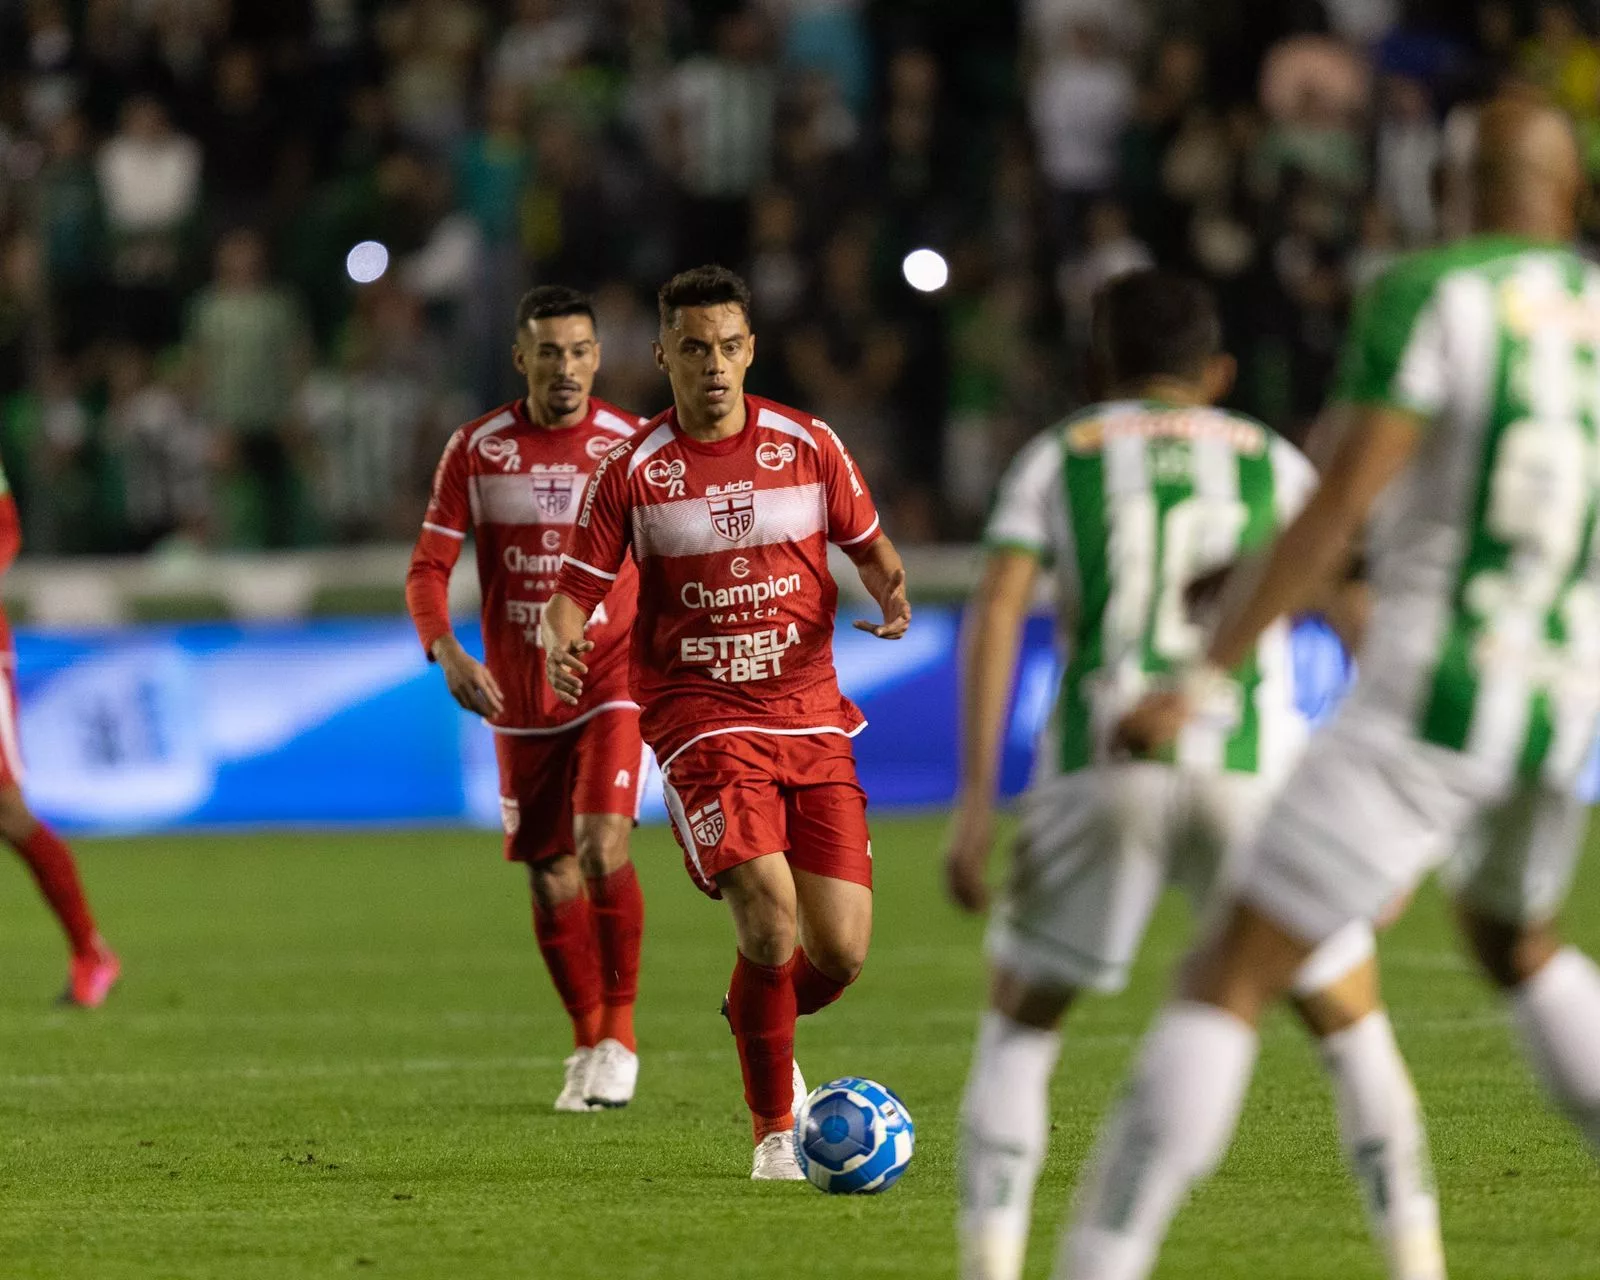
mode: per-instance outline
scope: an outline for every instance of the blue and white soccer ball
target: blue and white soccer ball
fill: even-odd
[[[795,1148],[799,1164],[808,1179],[823,1191],[838,1194],[875,1193],[886,1190],[902,1177],[912,1158],[915,1135],[913,1120],[896,1094],[881,1084],[859,1077],[842,1077],[816,1088],[803,1103],[795,1129]]]

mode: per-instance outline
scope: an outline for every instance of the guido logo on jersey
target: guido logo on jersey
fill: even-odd
[[[762,468],[773,471],[779,471],[786,465],[793,462],[797,456],[795,446],[786,442],[780,444],[769,441],[760,444],[756,451],[756,461]]]

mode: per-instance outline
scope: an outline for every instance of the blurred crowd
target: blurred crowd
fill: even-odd
[[[454,425],[517,393],[508,333],[516,298],[532,282],[561,282],[594,291],[605,352],[599,393],[644,413],[664,407],[665,387],[650,358],[654,287],[676,268],[718,260],[749,275],[761,347],[750,387],[826,417],[859,455],[901,540],[971,537],[1000,467],[1020,441],[1081,398],[1088,299],[1107,277],[1152,261],[1199,273],[1217,287],[1242,371],[1235,402],[1292,434],[1304,428],[1326,391],[1351,296],[1397,252],[1461,232],[1476,105],[1493,91],[1547,92],[1571,109],[1600,176],[1600,44],[1585,4],[1397,0],[741,0],[0,0],[0,449],[35,553],[73,553],[209,546],[276,547],[411,537],[437,452]],[[925,245],[949,260],[948,286],[920,294],[901,276],[905,254]]]

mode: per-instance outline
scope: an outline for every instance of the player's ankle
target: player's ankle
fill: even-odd
[[[764,1117],[752,1114],[754,1141],[758,1145],[773,1133],[792,1131],[794,1127],[794,1116],[786,1111],[781,1117]]]
[[[617,1041],[631,1052],[637,1052],[633,1015],[634,1006],[630,1004],[623,1006],[602,1006],[599,1028],[599,1040],[609,1039]]]

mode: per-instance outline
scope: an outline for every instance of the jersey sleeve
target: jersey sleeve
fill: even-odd
[[[816,423],[823,435],[819,443],[820,464],[826,495],[828,540],[852,553],[864,550],[881,534],[880,520],[874,502],[850,455],[836,434],[824,424]]]
[[[601,603],[622,570],[630,545],[627,461],[633,450],[625,443],[607,454],[598,464],[587,485],[557,581],[556,592],[573,599],[588,615]]]
[[[470,523],[467,475],[467,450],[463,433],[458,432],[450,441],[436,469],[431,496],[407,572],[406,591],[408,609],[421,642],[430,659],[433,642],[452,631],[448,605],[448,585]]]
[[[1334,399],[1357,406],[1401,409],[1429,419],[1444,408],[1445,372],[1444,332],[1436,301],[1437,275],[1402,264],[1376,281],[1357,304],[1340,363]]]
[[[1281,529],[1291,522],[1300,512],[1317,486],[1318,477],[1315,469],[1299,449],[1281,437],[1275,437],[1270,444],[1273,472],[1273,489],[1277,526]]]
[[[1022,551],[1047,562],[1055,558],[1051,535],[1053,508],[1061,506],[1062,441],[1059,430],[1052,430],[1037,437],[1020,451],[1002,479],[983,537],[985,549]]]

